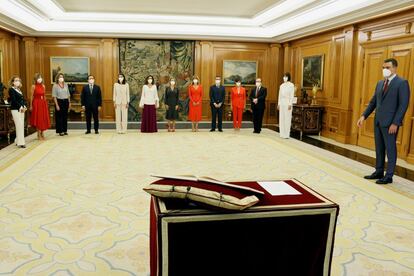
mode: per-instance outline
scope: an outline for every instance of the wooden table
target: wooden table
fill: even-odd
[[[316,134],[320,135],[322,128],[322,118],[324,107],[319,105],[297,104],[293,104],[291,131],[300,131],[300,140],[302,140],[303,134]]]

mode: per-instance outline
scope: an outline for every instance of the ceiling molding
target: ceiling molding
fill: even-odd
[[[11,31],[23,36],[50,36],[95,37],[179,39],[189,39],[194,40],[207,39],[229,41],[248,41],[278,43],[343,26],[402,9],[407,9],[414,6],[414,0],[280,0],[270,7],[264,7],[263,11],[250,18],[218,16],[195,16],[181,15],[118,13],[105,12],[99,13],[66,12],[57,0],[0,0],[0,26]]]

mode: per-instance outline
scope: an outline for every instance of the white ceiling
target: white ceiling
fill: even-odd
[[[281,42],[375,17],[384,14],[414,7],[414,0],[250,0],[96,0],[0,0],[0,27],[10,30],[24,36],[69,36],[147,38],[170,39],[205,39],[224,40]]]
[[[250,18],[261,12],[265,7],[269,7],[283,1],[281,0],[255,0],[251,1],[229,0],[176,0],[172,1],[166,0],[115,0],[90,0],[86,1],[72,0],[55,0],[63,9],[69,12],[100,12],[131,13],[160,14],[214,16],[229,16]]]

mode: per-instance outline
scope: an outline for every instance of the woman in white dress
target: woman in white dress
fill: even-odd
[[[279,119],[279,129],[280,137],[286,139],[290,137],[290,132],[292,116],[292,107],[294,95],[294,83],[290,82],[291,78],[290,73],[285,73],[283,77],[283,83],[280,85],[278,101]]]
[[[128,110],[129,102],[130,98],[129,85],[126,81],[124,74],[120,73],[118,76],[118,81],[114,84],[113,93],[113,98],[115,110],[116,123],[116,127],[117,133],[122,134],[126,133],[127,129],[128,119]]]

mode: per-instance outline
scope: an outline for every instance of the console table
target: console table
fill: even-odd
[[[10,109],[10,105],[6,104],[0,104],[0,135],[6,135],[8,140],[8,144],[10,144],[10,134],[14,132],[15,130],[14,124],[11,113]]]
[[[302,140],[303,134],[316,134],[320,135],[322,128],[322,118],[324,107],[319,105],[297,104],[298,105],[293,105],[291,131],[300,131],[300,140]]]

